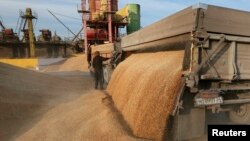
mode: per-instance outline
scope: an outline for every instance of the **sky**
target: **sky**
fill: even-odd
[[[73,36],[68,30],[56,20],[47,10],[57,13],[56,16],[76,34],[82,27],[81,15],[76,11],[80,8],[81,0],[0,0],[0,19],[3,20],[5,27],[16,29],[17,24],[19,16],[19,11],[25,11],[26,8],[29,7],[36,13],[38,18],[35,25],[35,33],[37,37],[39,33],[39,29],[50,29],[53,33],[55,30],[59,36],[64,37],[68,37]],[[144,27],[159,20],[183,9],[192,5],[199,3],[203,3],[215,5],[225,7],[247,11],[250,11],[250,0],[119,0],[119,8],[123,7],[129,3],[136,3],[141,5],[141,23],[142,27]]]

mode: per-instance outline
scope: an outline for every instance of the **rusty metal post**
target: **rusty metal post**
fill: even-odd
[[[111,0],[108,0],[108,30],[109,34],[108,32],[109,36],[109,42],[112,43],[113,42],[112,35],[113,37],[112,32],[112,8],[111,4],[112,4]]]
[[[88,52],[88,45],[87,30],[87,17],[86,13],[87,15],[86,10],[86,0],[82,0],[82,5],[81,5],[83,13],[82,16],[83,23],[84,35],[84,49],[85,47],[84,53],[87,54]]]

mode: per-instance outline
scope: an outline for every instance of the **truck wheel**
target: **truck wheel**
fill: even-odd
[[[229,117],[232,122],[240,124],[249,124],[250,122],[250,104],[246,104],[242,105],[238,105],[240,106],[236,108],[236,109],[229,112]]]

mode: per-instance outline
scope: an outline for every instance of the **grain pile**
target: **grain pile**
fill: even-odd
[[[112,107],[111,101],[101,92],[93,91],[73,101],[60,105],[46,113],[40,121],[30,130],[23,135],[18,138],[17,141],[140,141],[140,139],[133,137],[127,126],[120,124],[123,122],[121,117]]]
[[[75,76],[64,78],[66,76],[55,76],[14,67],[8,65],[0,64],[0,117],[0,141],[10,141],[14,140],[21,141],[140,141],[143,139],[139,139],[133,136],[132,132],[125,122],[122,116],[116,111],[110,98],[102,92],[98,91],[91,91],[93,84],[89,75],[89,78],[80,76],[80,79]]]
[[[0,127],[0,140],[3,141],[9,140],[15,138],[33,126],[40,119],[41,115],[51,108],[59,103],[76,98],[86,89],[86,85],[82,84],[81,85],[76,82],[62,79],[57,77],[52,76],[28,70],[26,70],[11,66],[0,63]],[[90,82],[86,82],[87,85]]]
[[[164,135],[164,131],[166,127],[169,115],[172,110],[175,99],[176,94],[178,91],[180,82],[183,57],[184,51],[171,51],[169,52],[147,53],[133,54],[119,65],[114,72],[108,87],[108,91],[112,98],[117,108],[123,116],[125,120],[129,125],[133,132],[133,134],[139,137],[151,139],[156,140],[162,140]]]
[[[88,66],[88,64],[86,60],[86,55],[82,54],[75,54],[71,56],[71,57],[64,61],[57,63],[53,65],[51,65],[43,69],[42,71],[47,72],[53,72],[57,71],[55,72],[62,71],[82,71],[80,72],[86,71],[84,72],[89,71]]]

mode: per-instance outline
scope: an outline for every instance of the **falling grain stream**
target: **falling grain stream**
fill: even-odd
[[[169,52],[145,53],[135,54],[131,56],[126,60],[120,64],[113,74],[111,81],[108,87],[108,91],[112,98],[117,108],[122,114],[125,120],[129,125],[133,132],[133,134],[139,137],[151,139],[156,140],[162,140],[166,128],[167,122],[175,100],[176,94],[179,89],[180,80],[181,76],[181,71],[183,56],[183,51],[171,51]]]

